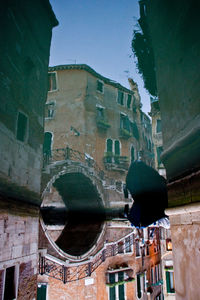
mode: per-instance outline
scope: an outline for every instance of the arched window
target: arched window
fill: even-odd
[[[135,150],[133,146],[131,146],[131,161],[132,163],[135,159]]]
[[[106,159],[107,163],[112,163],[113,151],[113,143],[112,139],[107,139],[106,144],[106,153],[107,151],[106,155],[107,157]]]
[[[106,148],[107,152],[112,153],[113,151],[113,143],[112,139],[107,139],[107,143]]]
[[[114,148],[115,146],[114,152],[115,150],[115,155],[120,156],[120,142],[117,140],[115,140],[115,141]]]
[[[119,164],[120,160],[119,158],[120,154],[120,142],[117,140],[115,140],[114,147],[114,152],[115,156],[114,159],[115,163]]]
[[[43,153],[46,155],[49,155],[50,157],[51,153],[52,137],[52,133],[50,132],[45,132],[44,139],[43,149]]]

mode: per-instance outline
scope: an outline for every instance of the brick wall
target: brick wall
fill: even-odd
[[[24,299],[28,300],[31,299],[31,300],[35,298],[36,300],[37,286],[37,273],[36,275],[31,261],[27,263],[22,263],[20,266],[19,277],[18,296],[18,300],[22,300]]]

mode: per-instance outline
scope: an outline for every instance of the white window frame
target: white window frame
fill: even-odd
[[[48,74],[52,73],[50,74],[54,73],[55,75],[56,85],[56,89],[52,90],[48,90],[48,93],[50,93],[54,92],[58,90],[58,81],[57,72],[55,71],[49,71]],[[48,83],[49,86],[49,81]],[[49,78],[47,79],[49,80]]]
[[[6,266],[5,270],[4,268],[3,271],[3,275],[2,292],[2,299],[4,299],[5,288],[6,272],[7,268],[14,267],[14,278],[15,294],[15,298],[13,299],[17,299],[18,298],[18,294],[19,280],[19,263],[18,263],[14,265]]]
[[[125,237],[124,244],[125,245],[124,250],[125,254],[132,254],[133,252],[133,244],[131,244],[131,240],[130,236],[126,238]],[[129,247],[130,245],[130,251],[127,252],[126,249],[126,239],[128,239],[129,238],[130,243]]]
[[[46,106],[49,105],[53,105],[53,110],[52,108],[53,113],[52,111],[52,117],[45,117],[45,120],[49,120],[54,119],[55,115],[56,101],[57,100],[49,100],[49,101],[45,103],[45,108],[46,110]]]
[[[96,91],[100,93],[100,94],[104,94],[104,81],[99,79],[97,79],[96,84],[97,84],[96,89]],[[98,82],[102,83],[102,91],[98,90]]]
[[[135,254],[136,258],[140,258],[141,257],[141,253],[140,242],[139,241],[135,241]],[[140,255],[137,255],[136,242],[138,244],[139,254]]]

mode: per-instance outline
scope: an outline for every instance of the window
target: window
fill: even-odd
[[[46,300],[46,296],[47,284],[42,283],[41,285],[39,282],[37,289],[37,300]]]
[[[137,297],[139,300],[142,296],[141,283],[140,277],[140,274],[137,274]]]
[[[149,256],[149,245],[147,243],[146,248],[146,255]]]
[[[128,238],[125,238],[125,252],[128,253],[132,252],[131,242],[130,237],[126,237]]]
[[[134,162],[135,158],[135,150],[133,146],[131,148],[131,162]]]
[[[97,91],[101,93],[104,93],[104,85],[103,81],[97,80]]]
[[[8,268],[4,271],[3,283],[4,286],[3,291],[3,300],[12,300],[17,298],[18,288],[18,283],[19,269],[19,265],[15,266],[12,266]]]
[[[125,291],[124,284],[119,284],[121,285],[117,285],[113,287],[110,287],[109,290],[109,300],[117,300],[115,299],[121,300],[125,300]],[[120,282],[124,280],[124,272],[120,272],[116,273],[110,273],[109,276],[109,282],[111,283]]]
[[[15,279],[14,281],[15,273],[15,267],[13,266],[14,267],[7,268],[6,271],[5,283],[4,294],[4,299],[7,300],[11,300],[15,298]]]
[[[138,140],[139,140],[139,133],[137,125],[134,121],[132,124],[131,122],[132,132],[133,136]]]
[[[44,139],[43,149],[44,161],[47,165],[48,164],[51,157],[52,140],[52,133],[48,132],[45,132]]]
[[[57,89],[56,78],[56,73],[54,72],[50,72],[52,73],[48,73],[48,91],[53,91]]]
[[[112,150],[113,146],[113,142],[112,139],[107,139],[107,143],[106,148],[107,152],[112,153],[113,149]]]
[[[102,107],[97,107],[97,120],[103,120],[104,118],[104,108]]]
[[[151,269],[151,282],[153,285],[154,281],[154,273],[153,275],[154,271],[153,273],[153,266]]]
[[[167,251],[172,251],[172,244],[171,239],[166,239],[166,247]]]
[[[16,136],[18,140],[23,142],[27,140],[28,126],[28,119],[26,115],[20,112],[18,112],[17,125],[17,131]]]
[[[161,120],[157,119],[156,129],[156,133],[160,133],[162,130],[161,124]]]
[[[157,147],[156,151],[157,149],[157,162],[159,166],[161,163],[161,154],[163,150],[163,148],[161,147]]]
[[[107,139],[106,144],[106,162],[108,163],[112,163],[113,151],[113,143],[112,139]]]
[[[166,271],[166,277],[167,289],[167,293],[175,293],[174,277],[174,272],[172,271]]]
[[[122,91],[118,90],[118,95],[117,102],[122,105],[124,105],[124,93]]]
[[[121,300],[125,300],[125,297],[124,284],[122,284],[118,286],[118,290],[119,298],[117,299]],[[118,281],[123,281],[124,279],[124,274],[123,272],[119,272],[118,275]]]
[[[146,279],[146,272],[144,272],[143,275],[143,290],[145,293],[147,288]]]
[[[114,287],[110,287],[109,290],[109,300],[115,300],[116,298],[115,285]],[[110,275],[109,273],[109,282],[111,283],[115,283],[115,273],[111,273]]]
[[[121,113],[120,116],[120,128],[123,129],[128,130],[126,131],[130,132],[130,122],[128,116],[125,115]]]
[[[130,109],[131,107],[132,95],[128,94],[127,95],[127,108]]]
[[[136,249],[136,257],[139,257],[141,255],[140,252],[140,248],[139,241],[136,241],[135,245]]]
[[[117,163],[119,163],[120,153],[120,142],[117,140],[115,140],[114,147],[114,152],[115,158],[114,156],[115,163],[119,164]]]
[[[46,103],[45,106],[45,118],[52,119],[54,117],[55,109],[55,102],[49,102],[51,103]]]
[[[154,269],[155,277],[155,282],[158,282],[158,266],[156,265]]]
[[[124,253],[124,243],[122,241],[118,243],[118,253],[120,254]]]

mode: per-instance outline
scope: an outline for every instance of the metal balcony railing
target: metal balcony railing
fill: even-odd
[[[91,275],[108,257],[112,257],[122,253],[125,254],[132,253],[131,247],[134,243],[135,237],[133,232],[129,233],[129,234],[117,241],[112,243],[105,243],[104,247],[93,257],[86,261],[74,263],[67,263],[48,254],[44,255],[40,254],[39,263],[39,274],[44,275],[44,274],[50,277],[54,278],[58,280],[63,281],[64,284],[68,282],[76,281],[87,277]]]

